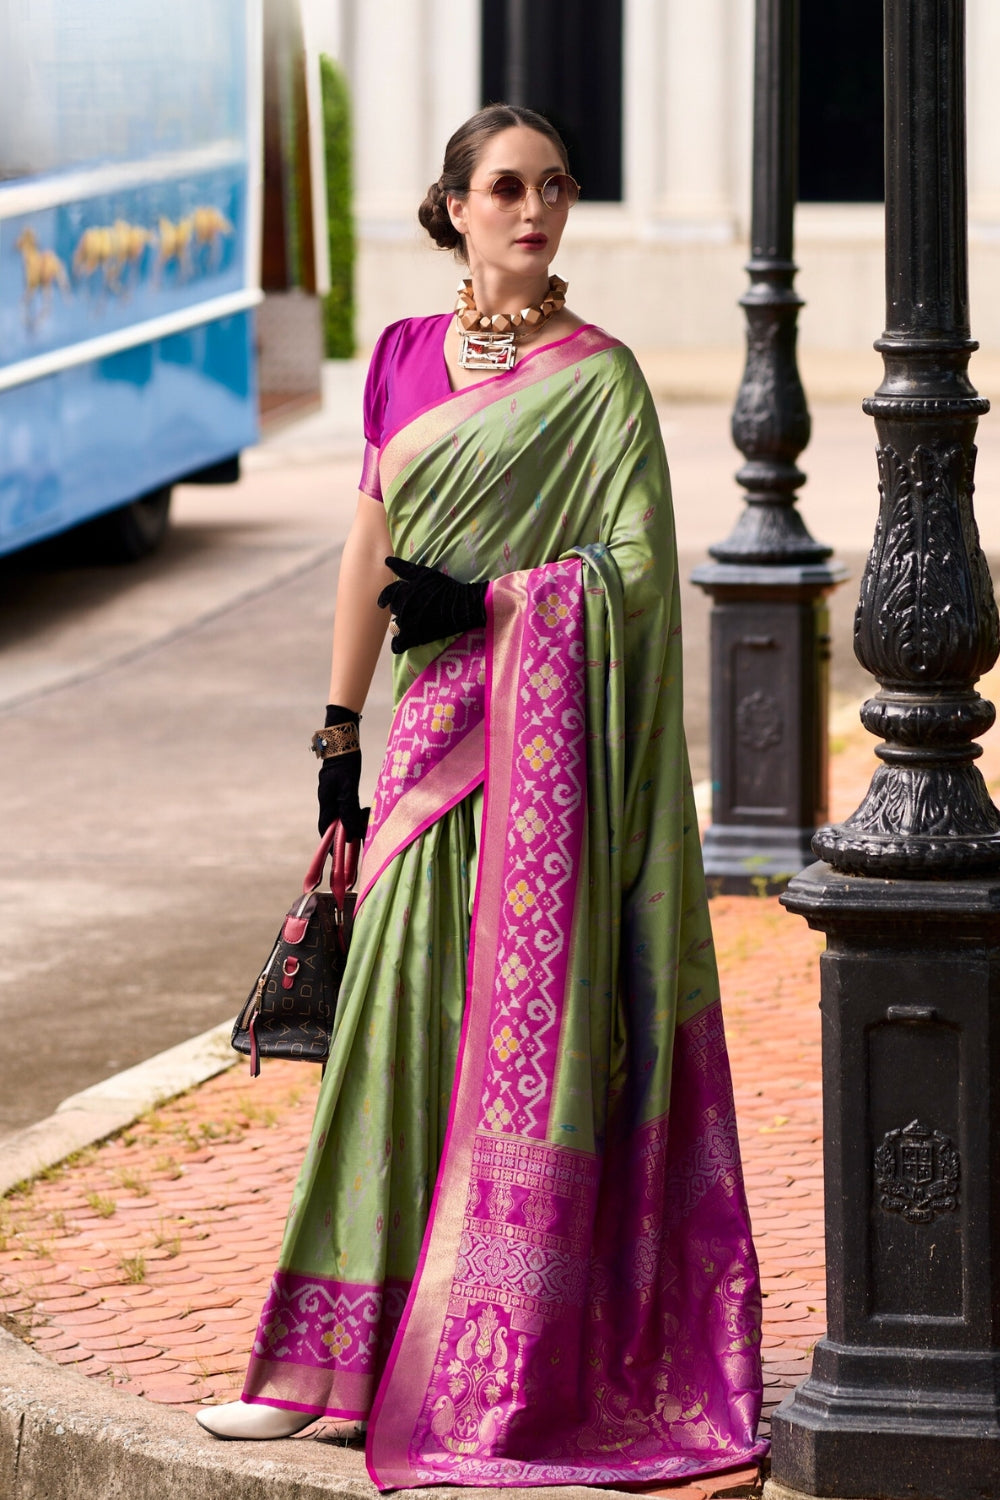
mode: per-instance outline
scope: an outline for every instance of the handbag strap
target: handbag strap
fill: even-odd
[[[342,908],[346,896],[356,883],[360,848],[360,840],[348,844],[342,823],[338,820],[331,824],[325,833],[305,875],[303,883],[303,895],[308,895],[321,884],[326,861],[332,850],[333,858],[330,881],[330,886],[338,906]]]
[[[337,822],[333,850],[333,862],[331,872],[330,887],[338,907],[343,912],[347,894],[354,888],[357,876],[360,847],[360,840],[348,844],[342,824]]]
[[[337,822],[333,822],[327,829],[304,877],[302,890],[304,895],[308,895],[318,887],[322,879],[325,863],[335,839],[337,831],[342,826]]]

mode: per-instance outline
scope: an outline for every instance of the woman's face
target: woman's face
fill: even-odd
[[[550,209],[543,203],[538,190],[550,175],[567,171],[556,146],[548,137],[525,126],[514,126],[491,137],[484,148],[470,180],[470,191],[464,200],[450,195],[446,203],[455,228],[465,236],[466,255],[471,273],[484,270],[534,279],[546,273],[557,252],[566,221],[568,208]],[[499,175],[514,173],[531,189],[522,204],[510,211],[495,206],[488,191]]]

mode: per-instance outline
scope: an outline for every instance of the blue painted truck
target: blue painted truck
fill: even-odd
[[[7,0],[0,56],[0,555],[92,520],[121,556],[137,555],[155,543],[165,524],[171,486],[184,478],[211,482],[235,476],[239,452],[257,439],[253,307],[260,300],[261,22],[258,0],[127,0]]]

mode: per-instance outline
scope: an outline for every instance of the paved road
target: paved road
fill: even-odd
[[[358,372],[350,367],[331,376],[327,413],[281,433],[248,457],[246,477],[236,489],[178,491],[174,529],[160,556],[131,569],[75,568],[24,556],[0,567],[0,796],[4,810],[0,863],[0,1024],[0,1136],[45,1115],[66,1096],[232,1015],[248,988],[314,844],[314,763],[305,746],[324,702],[336,559],[353,508],[357,466]],[[835,597],[835,688],[842,698],[860,696],[867,682],[849,651],[850,616],[875,509],[871,427],[854,408],[832,406],[814,411],[814,440],[804,463],[812,476],[803,507],[810,525],[852,567],[856,578]],[[683,577],[728,530],[741,502],[731,476],[738,460],[728,441],[728,412],[721,405],[681,405],[663,412],[673,468]],[[695,777],[706,775],[707,606],[700,592],[686,585],[687,711]],[[1000,553],[1000,445],[983,430],[996,462],[984,460],[979,505],[987,547]],[[388,680],[383,672],[365,718],[367,777],[372,780],[388,722]]]
[[[286,444],[252,458],[246,479],[234,490],[178,490],[175,526],[160,556],[135,568],[42,570],[34,557],[7,564],[0,579],[0,804],[4,809],[0,870],[0,1015],[4,1040],[0,1070],[0,1135],[43,1116],[73,1092],[227,1018],[242,1001],[315,844],[315,763],[306,746],[325,702],[336,558],[354,503],[357,457],[291,449]],[[365,718],[375,740],[388,721],[386,683]]]

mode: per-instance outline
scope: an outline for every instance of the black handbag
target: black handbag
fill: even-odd
[[[337,821],[329,827],[304,878],[302,895],[289,909],[268,959],[235,1022],[231,1039],[233,1048],[250,1057],[250,1076],[259,1075],[261,1056],[324,1063],[328,1056],[338,997],[350,941],[356,898],[355,890],[360,842],[348,844],[341,824]],[[333,852],[329,893],[320,890],[326,859]]]

